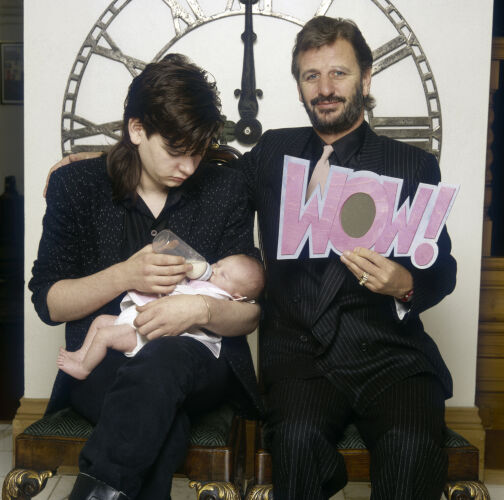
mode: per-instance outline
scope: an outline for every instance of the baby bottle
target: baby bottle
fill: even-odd
[[[175,234],[171,231],[166,229],[159,232],[155,237],[152,244],[154,252],[159,253],[181,256],[185,258],[188,263],[192,264],[193,268],[187,275],[189,279],[208,280],[212,273],[212,268],[201,255]]]

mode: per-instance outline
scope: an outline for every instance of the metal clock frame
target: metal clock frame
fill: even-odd
[[[373,51],[374,58],[373,76],[407,57],[413,57],[422,84],[427,103],[428,115],[409,117],[375,117],[372,112],[368,112],[368,121],[375,132],[422,147],[439,157],[441,152],[442,131],[441,108],[435,80],[426,57],[419,42],[412,29],[390,0],[368,0],[380,9],[397,31],[398,35]],[[81,81],[90,58],[96,54],[124,65],[133,77],[144,69],[146,62],[124,54],[107,31],[111,23],[132,0],[114,0],[107,7],[86,37],[75,60],[66,85],[61,118],[61,144],[63,154],[80,151],[103,150],[104,144],[90,145],[80,145],[75,142],[82,138],[101,135],[117,141],[120,137],[121,120],[104,123],[96,123],[76,114],[76,105]],[[197,0],[186,0],[190,9],[184,9],[177,0],[161,0],[171,10],[175,34],[155,55],[151,61],[160,60],[178,40],[192,31],[207,23],[231,16],[245,15],[246,5],[240,4],[240,9],[232,9],[239,0],[227,0],[222,12],[206,16]],[[274,11],[273,6],[274,0],[265,0],[261,3],[256,3],[253,7],[252,14],[277,18],[303,27],[303,22],[295,17]],[[325,15],[335,0],[322,0],[314,15]],[[102,38],[110,48],[99,45]]]

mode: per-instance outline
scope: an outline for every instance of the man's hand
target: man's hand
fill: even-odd
[[[186,273],[192,270],[192,265],[185,262],[184,257],[154,253],[151,243],[134,254],[120,265],[119,273],[124,282],[121,288],[125,290],[133,289],[144,293],[165,295],[171,293],[175,287],[186,275]]]
[[[50,177],[52,173],[61,167],[67,165],[72,162],[87,159],[99,157],[104,153],[100,152],[81,152],[79,153],[71,154],[63,158],[51,167],[47,176],[45,185],[43,193],[44,199],[46,196],[46,194]]]
[[[413,278],[410,272],[403,266],[375,252],[365,248],[358,247],[352,252],[346,251],[341,255],[341,260],[354,275],[357,280],[361,281],[363,277],[367,275],[367,280],[364,280],[363,286],[374,292],[399,298],[403,297],[407,293],[413,288]]]
[[[134,323],[139,333],[146,336],[150,340],[163,336],[175,336],[187,331],[194,327],[198,324],[198,317],[201,316],[202,320],[207,317],[207,312],[205,304],[200,296],[194,295],[173,295],[160,298],[143,306],[137,307],[139,313]]]

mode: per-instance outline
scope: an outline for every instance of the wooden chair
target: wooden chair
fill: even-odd
[[[478,481],[479,451],[461,436],[449,429],[444,445],[447,451],[449,460],[448,473],[448,481],[445,487],[444,494],[448,500],[490,500],[489,494],[483,483]],[[370,455],[364,443],[355,426],[349,424],[338,444],[339,449],[344,458],[347,470],[349,482],[370,482],[369,473]],[[265,447],[262,432],[262,428],[258,425],[256,435],[256,445],[254,465],[254,476],[253,484],[249,486],[245,500],[273,500],[272,481],[272,465],[271,456]]]
[[[2,493],[2,500],[28,500],[44,489],[47,479],[58,473],[77,473],[79,454],[94,427],[85,419],[70,409],[65,409],[40,419],[31,425],[15,438],[15,468],[5,477]],[[189,486],[197,491],[197,499],[210,499],[225,498],[231,500],[240,500],[243,484],[245,453],[245,436],[244,421],[236,416],[230,406],[224,405],[216,410],[200,417],[192,422],[190,446],[184,463],[177,473],[186,476],[190,479]]]

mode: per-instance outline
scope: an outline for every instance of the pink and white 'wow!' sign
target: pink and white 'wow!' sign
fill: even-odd
[[[369,171],[355,171],[342,167],[332,166],[322,194],[318,186],[309,199],[305,200],[308,179],[309,161],[285,155],[284,160],[280,215],[280,226],[277,253],[277,259],[296,259],[308,240],[310,257],[315,258],[327,257],[331,250],[340,255],[346,250],[352,250],[357,246],[369,248],[385,256],[409,256],[417,268],[429,268],[436,260],[438,253],[437,241],[446,221],[460,186],[440,182],[438,186],[420,183],[412,203],[408,198],[398,207],[403,179],[377,175]]]

